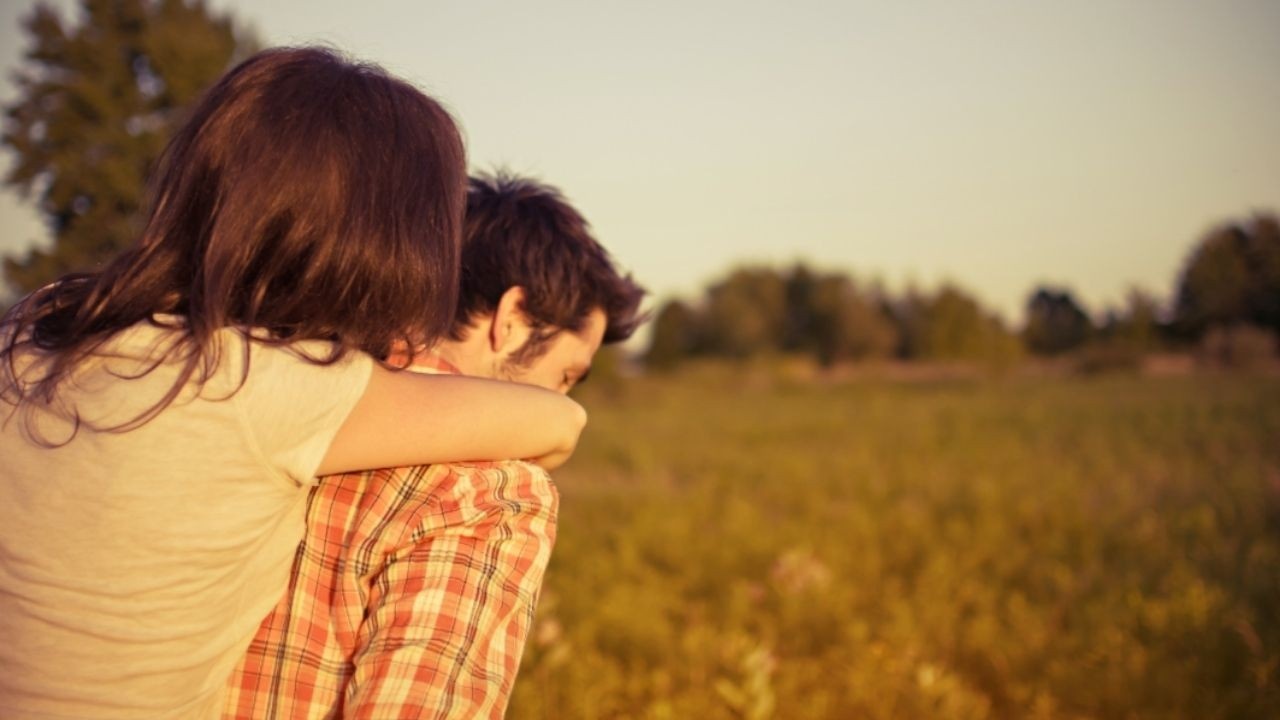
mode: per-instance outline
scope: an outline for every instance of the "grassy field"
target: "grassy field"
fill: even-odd
[[[810,383],[702,368],[673,377],[639,378],[620,388],[598,387],[582,395],[593,419],[578,455],[557,477],[562,496],[559,538],[509,718],[1280,718],[1280,379],[1272,377],[1090,378]]]

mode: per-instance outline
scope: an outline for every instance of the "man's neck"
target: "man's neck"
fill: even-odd
[[[476,377],[490,377],[492,369],[485,364],[487,356],[484,352],[484,337],[476,338],[477,333],[471,333],[462,340],[443,340],[431,347],[428,351],[455,367],[464,375]]]

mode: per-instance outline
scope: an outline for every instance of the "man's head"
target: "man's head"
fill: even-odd
[[[468,374],[525,382],[565,392],[584,377],[599,346],[626,340],[646,318],[638,310],[645,291],[628,276],[621,276],[608,254],[591,235],[586,221],[553,187],[502,173],[470,180],[464,228],[461,289],[457,312],[448,339],[435,348]]]

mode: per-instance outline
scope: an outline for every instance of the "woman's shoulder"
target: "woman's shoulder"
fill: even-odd
[[[117,332],[99,347],[81,370],[81,374],[109,378],[142,380],[141,385],[171,389],[176,382],[185,385],[178,397],[189,399],[200,396],[210,399],[227,399],[246,389],[262,388],[269,392],[283,391],[302,375],[319,376],[312,381],[313,387],[329,382],[337,386],[349,375],[355,383],[368,378],[363,366],[372,364],[372,359],[362,353],[350,351],[344,353],[336,343],[322,340],[283,342],[264,329],[229,326],[216,330],[203,342],[198,341],[188,327],[184,317],[173,315],[157,315]]]
[[[168,363],[188,361],[193,357],[217,366],[218,370],[237,374],[262,361],[264,370],[301,362],[322,366],[335,365],[340,366],[370,357],[357,351],[344,350],[338,343],[326,340],[310,339],[294,341],[282,340],[264,328],[226,326],[213,331],[205,342],[200,342],[189,329],[184,317],[176,315],[157,315],[119,331],[104,342],[93,354],[97,357]]]

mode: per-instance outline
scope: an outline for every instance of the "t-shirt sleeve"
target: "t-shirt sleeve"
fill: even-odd
[[[372,371],[373,359],[364,353],[352,352],[338,362],[325,365],[311,361],[306,357],[325,358],[330,348],[326,343],[306,342],[288,346],[274,346],[252,343],[249,370],[243,385],[231,398],[237,405],[251,442],[265,465],[275,473],[298,485],[314,485],[317,470],[337,432],[367,387]]]

